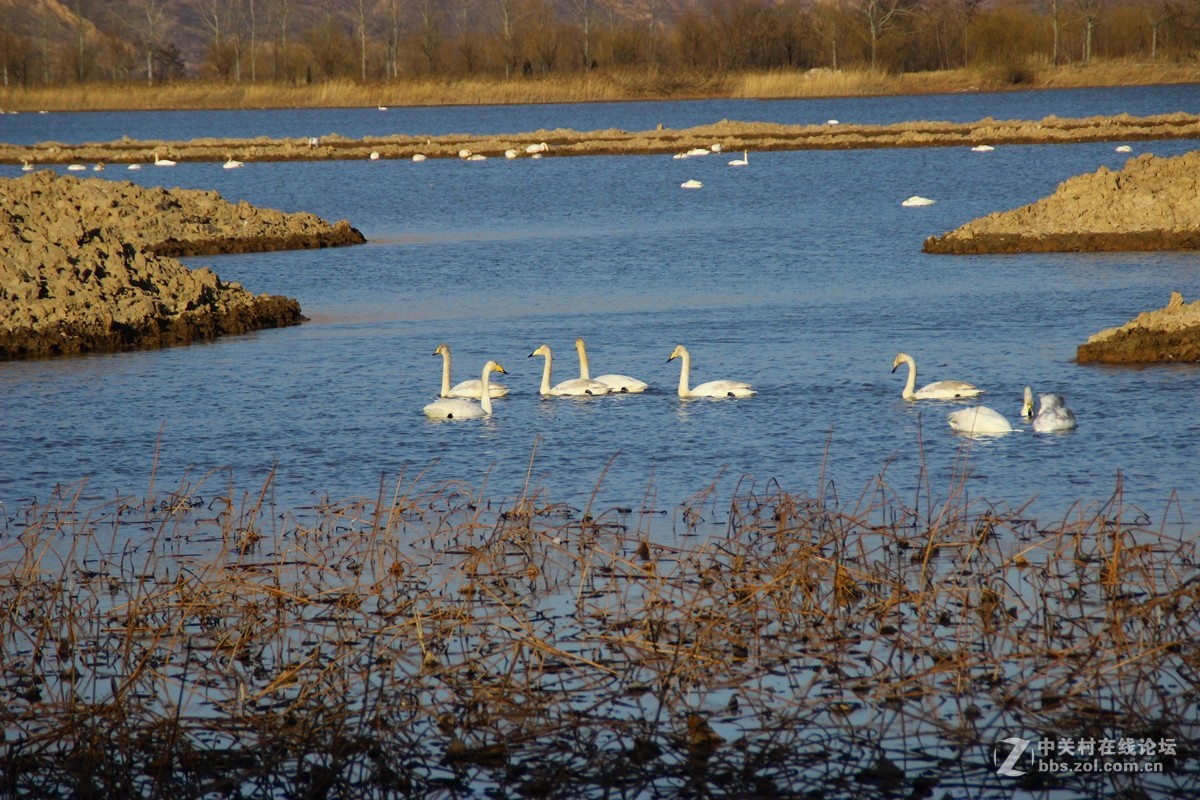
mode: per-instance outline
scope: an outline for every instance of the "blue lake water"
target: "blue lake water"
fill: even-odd
[[[105,174],[109,179],[219,190],[226,199],[350,220],[370,241],[365,247],[190,259],[256,291],[297,297],[310,321],[297,327],[168,350],[0,365],[0,500],[11,508],[85,479],[88,499],[144,494],[212,473],[201,494],[258,489],[274,469],[273,498],[284,509],[325,497],[374,496],[383,484],[461,480],[503,503],[521,494],[528,478],[548,501],[655,509],[642,523],[669,529],[681,504],[715,483],[712,519],[736,487],[776,481],[792,492],[827,492],[852,505],[877,476],[913,505],[949,496],[967,458],[966,492],[979,503],[1020,507],[1046,525],[1100,507],[1122,482],[1123,499],[1158,525],[1194,527],[1200,515],[1195,404],[1200,366],[1078,367],[1074,349],[1091,334],[1166,303],[1172,290],[1200,297],[1200,257],[1193,253],[947,257],[922,254],[921,241],[984,214],[1035,201],[1069,176],[1124,164],[1113,143],[1001,147],[984,155],[965,148],[752,153],[747,168],[727,167],[728,154],[681,160],[658,156],[517,159],[252,164],[232,172],[211,163]],[[1196,110],[1192,87],[1102,90],[778,103],[737,102],[364,111],[5,115],[0,140],[79,141],[212,135],[482,131],[680,127],[726,118],[787,121],[1012,118]],[[905,403],[891,360],[902,349],[916,356],[920,382],[956,377],[985,387],[984,402],[1016,420],[1023,387],[1063,393],[1079,418],[1078,431],[1053,437],[1021,432],[968,443],[945,424],[954,403]],[[485,359],[499,360],[511,391],[488,421],[433,422],[420,412],[438,389],[441,341],[452,346],[454,381],[477,376]],[[585,336],[594,373],[625,372],[653,385],[646,395],[544,400],[536,395],[543,360],[527,356],[542,342],[554,348],[555,382],[578,373],[572,341]],[[694,382],[725,377],[752,382],[760,394],[749,400],[684,402],[674,394],[680,368],[666,359],[678,342],[692,350]],[[1135,142],[1134,152],[1171,156],[1197,148],[1197,141]],[[933,206],[905,209],[899,202],[914,193],[936,199]],[[679,188],[692,177],[705,184],[698,192]]]

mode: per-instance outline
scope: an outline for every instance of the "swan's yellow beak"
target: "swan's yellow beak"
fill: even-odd
[[[503,374],[507,374],[506,370],[500,365],[496,363],[495,367],[495,371]]]

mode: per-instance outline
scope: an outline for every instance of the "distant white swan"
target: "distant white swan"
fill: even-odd
[[[1050,432],[1070,430],[1076,428],[1076,419],[1074,413],[1068,408],[1062,395],[1053,393],[1039,394],[1039,407],[1037,415],[1033,421],[1033,431],[1038,432]]]
[[[648,388],[648,384],[630,376],[618,374],[605,374],[597,376],[594,380],[609,386],[613,393],[642,393]],[[580,362],[580,379],[585,380],[592,380],[590,373],[590,367],[584,340],[581,336],[575,340],[575,344]]]
[[[914,195],[902,201],[901,205],[907,207],[927,206],[935,203],[935,200],[925,197]]]
[[[153,151],[153,164],[156,166],[175,166],[177,162],[173,160],[160,158],[157,151]]]
[[[375,160],[379,160],[381,156],[378,151],[372,151],[369,155],[369,159],[373,161]]]
[[[991,152],[995,149],[993,146],[985,144],[981,144],[973,147],[970,149],[974,152]]]
[[[1033,416],[1033,396],[1031,387],[1025,386],[1024,391],[1020,414],[1023,419],[1030,420]]]
[[[505,158],[510,160],[518,158],[519,154],[516,149],[510,148],[505,150],[504,154]]]
[[[687,157],[697,157],[706,156],[711,152],[706,148],[696,147],[687,151]]]
[[[681,184],[681,188],[688,189],[700,189],[703,185],[701,181],[694,179],[690,179]]]
[[[140,170],[142,165],[139,163],[130,163],[127,167],[128,170]]]
[[[678,357],[682,359],[682,365],[678,390],[678,395],[682,398],[722,398],[733,397],[740,398],[752,396],[756,394],[749,383],[730,380],[714,380],[700,384],[695,387],[689,388],[690,367],[690,352],[682,345],[677,345],[668,358],[668,363]]]
[[[244,162],[234,159],[232,155],[228,155],[226,160],[223,164],[223,169],[235,169],[244,167]]]
[[[67,171],[86,171],[87,169],[86,165],[77,163],[68,164]]]
[[[102,162],[97,162],[91,169],[96,172],[100,172],[105,170],[105,164]]]
[[[568,380],[555,385],[551,386],[552,358],[552,353],[549,345],[543,344],[530,354],[530,357],[545,356],[545,361],[539,393],[544,396],[591,396],[607,394],[611,392],[611,388],[607,385],[594,380],[574,379]]]
[[[480,379],[471,379],[460,382],[452,387],[450,378],[451,368],[451,356],[449,344],[443,343],[438,346],[433,355],[441,355],[443,360],[440,396],[444,398],[465,398],[476,399],[480,397],[481,387]],[[509,390],[507,386],[489,381],[489,397],[496,398],[506,396]]]
[[[481,374],[479,399],[478,403],[462,398],[441,398],[425,406],[423,410],[426,415],[433,418],[458,420],[479,418],[492,415],[489,379],[491,372],[506,373],[503,367],[493,360],[489,360],[484,366]]]
[[[1115,148],[1115,152],[1123,153],[1127,153],[1132,151],[1132,147],[1128,145],[1120,145]]]
[[[487,156],[477,153],[473,153],[468,156],[466,160],[471,161],[480,161],[487,160]]]
[[[901,396],[906,400],[941,399],[954,399],[974,397],[982,393],[981,389],[972,384],[955,380],[947,380],[930,383],[918,390],[915,389],[917,374],[916,362],[909,354],[901,352],[895,357],[892,370],[893,374],[901,364],[908,364],[908,378]]]
[[[538,154],[546,152],[549,150],[548,144],[544,142],[534,144],[530,144],[525,148],[526,154]]]
[[[740,159],[734,159],[729,161],[727,165],[734,166],[744,166],[748,165],[748,151],[743,150],[743,157]]]
[[[28,159],[22,159],[22,171],[28,172],[34,170],[35,166],[28,161]]]
[[[986,406],[976,406],[962,409],[950,413],[947,418],[949,425],[954,431],[971,435],[1008,433],[1014,430],[1007,420],[998,412]]]
[[[421,162],[426,161],[427,157],[424,154],[418,153],[412,156],[412,161],[417,162]]]

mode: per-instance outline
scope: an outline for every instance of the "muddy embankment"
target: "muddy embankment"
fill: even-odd
[[[930,237],[924,244],[925,252],[961,254],[997,253],[1200,250],[1200,150],[1169,159],[1145,155],[1130,159],[1119,172],[1104,168],[1063,181],[1052,195],[1026,206],[977,219],[941,236]],[[1147,311],[1123,326],[1098,332],[1077,348],[1076,359],[1079,363],[1142,363],[1200,361],[1200,302],[1186,304],[1176,291],[1165,309]]]
[[[223,281],[208,268],[190,269],[171,256],[333,246],[364,242],[362,235],[343,221],[332,225],[311,214],[293,214],[226,202],[217,192],[139,187],[127,182],[75,178],[41,170],[16,179],[0,179],[0,361],[164,346],[298,323],[304,318],[296,299],[252,293],[237,283]]]
[[[809,125],[790,125],[723,120],[714,124],[684,129],[662,128],[639,132],[612,129],[584,132],[560,129],[490,136],[455,134],[439,136],[396,135],[351,139],[331,132],[304,138],[199,139],[188,141],[140,141],[125,139],[114,142],[70,145],[50,141],[26,146],[0,144],[0,163],[67,164],[72,163],[139,164],[152,162],[155,156],[178,161],[224,161],[231,158],[245,162],[366,159],[374,152],[380,159],[457,158],[463,150],[487,157],[502,157],[509,150],[524,158],[530,147],[546,143],[545,153],[558,156],[641,154],[671,154],[719,143],[724,150],[778,151],[804,149],[839,149],[1065,143],[1200,138],[1200,116],[1177,113],[1144,117],[1122,116],[1063,119],[1051,116],[1038,121],[998,121],[990,118],[968,123],[925,121],[875,125],[842,124],[835,121]]]

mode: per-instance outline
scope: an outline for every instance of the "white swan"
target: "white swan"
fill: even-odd
[[[223,164],[223,169],[235,169],[244,167],[244,162],[234,159],[231,154],[227,155],[227,159]]]
[[[67,171],[86,171],[87,167],[83,164],[76,163],[68,164]]]
[[[1025,386],[1024,393],[1020,413],[1021,417],[1026,420],[1030,420],[1033,416],[1033,397],[1031,387]]]
[[[927,206],[935,203],[935,200],[922,196],[914,195],[902,201],[901,205],[907,207]]]
[[[426,161],[427,157],[423,154],[417,153],[412,156],[412,161],[417,162],[422,162]]]
[[[28,172],[34,170],[35,166],[30,163],[28,159],[22,159],[22,171]]]
[[[947,418],[950,427],[957,432],[972,435],[1009,433],[1014,430],[1007,420],[998,412],[986,406],[976,406],[962,409],[950,413]]]
[[[906,400],[939,399],[954,399],[974,397],[982,393],[981,389],[972,384],[955,380],[947,380],[930,383],[918,390],[915,389],[917,371],[915,361],[909,354],[901,352],[895,357],[892,370],[893,374],[901,364],[908,364],[908,378],[901,396]]]
[[[607,385],[594,380],[574,379],[565,381],[553,386],[551,385],[552,353],[548,345],[542,344],[528,357],[545,356],[545,361],[539,393],[544,396],[591,396],[607,394],[611,392],[611,388]]]
[[[97,162],[91,169],[96,172],[100,172],[105,170],[105,164],[102,162]]]
[[[702,188],[703,185],[701,181],[694,179],[690,179],[687,181],[683,182],[680,186],[685,189],[697,189]]]
[[[618,374],[605,374],[597,376],[594,380],[609,386],[613,393],[642,393],[648,388],[648,384],[630,376]],[[585,380],[591,380],[589,363],[584,340],[581,336],[574,341],[580,361],[580,379]]]
[[[175,166],[177,162],[173,160],[165,159],[160,158],[157,151],[153,151],[153,164],[156,166]]]
[[[369,155],[369,160],[375,161],[380,159],[382,157],[378,151],[371,151]]]
[[[729,161],[727,165],[734,166],[744,166],[748,165],[748,151],[744,150],[743,153],[743,157],[740,159],[734,159]]]
[[[517,150],[512,148],[510,148],[505,150],[504,155],[506,159],[512,160],[518,158],[519,154]]]
[[[1132,147],[1128,145],[1120,145],[1115,148],[1115,152],[1123,153],[1127,153],[1132,151]]]
[[[451,356],[449,344],[443,343],[438,346],[433,355],[441,355],[443,359],[442,376],[440,396],[444,398],[465,398],[476,399],[480,397],[481,385],[479,379],[471,379],[460,382],[452,387],[450,378],[451,368]],[[489,397],[496,398],[506,396],[509,390],[507,386],[489,381]]]
[[[985,144],[980,144],[970,148],[974,152],[991,152],[995,149],[993,146]]]
[[[752,396],[756,394],[749,383],[730,380],[716,380],[703,383],[689,389],[690,363],[690,352],[682,345],[677,345],[668,358],[668,363],[678,357],[682,359],[682,365],[678,390],[678,395],[682,398],[697,398],[701,397],[718,398],[735,397],[739,398]]]
[[[1033,421],[1033,431],[1038,432],[1050,432],[1071,430],[1076,427],[1076,419],[1074,413],[1066,406],[1064,397],[1060,394],[1048,393],[1039,395],[1039,407],[1037,415]]]
[[[484,417],[492,414],[489,380],[491,372],[506,373],[503,367],[493,360],[490,360],[484,365],[480,381],[481,388],[478,402],[460,398],[441,398],[425,406],[423,410],[428,417],[443,419],[471,419]]]

